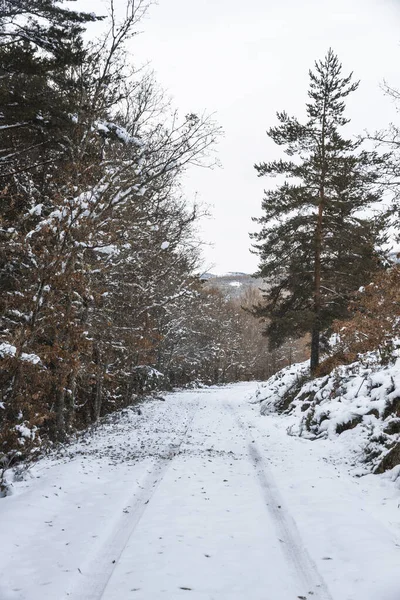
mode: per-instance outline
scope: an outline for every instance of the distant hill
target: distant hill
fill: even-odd
[[[262,279],[254,278],[252,275],[240,272],[231,272],[221,275],[217,275],[210,273],[205,273],[199,278],[204,281],[206,286],[220,290],[225,295],[230,298],[238,298],[244,294],[247,289],[252,288],[258,288],[262,286]]]

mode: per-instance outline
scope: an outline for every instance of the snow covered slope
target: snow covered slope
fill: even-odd
[[[392,474],[395,478],[400,472],[400,440],[400,357],[392,364],[383,364],[376,353],[370,353],[361,357],[358,362],[336,368],[327,376],[310,380],[307,362],[293,365],[276,374],[257,391],[257,399],[261,404],[261,414],[266,414],[276,411],[289,413],[293,418],[290,428],[290,433],[312,439],[326,438],[345,445],[351,459],[364,465],[365,470],[380,472],[396,467]]]
[[[285,434],[289,417],[274,414],[261,417],[258,404],[251,404],[258,384],[248,383],[220,388],[209,388],[167,395],[165,402],[155,400],[143,405],[141,415],[132,409],[121,412],[58,456],[44,459],[33,468],[30,478],[14,484],[13,495],[0,500],[0,526],[2,549],[0,556],[0,600],[178,600],[182,598],[204,600],[400,600],[400,523],[399,492],[389,479],[370,475],[357,479],[349,471],[341,445],[334,448],[329,440],[314,441]]]

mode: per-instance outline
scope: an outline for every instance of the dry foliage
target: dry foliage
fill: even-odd
[[[379,273],[370,284],[356,293],[349,307],[351,319],[347,321],[335,321],[333,325],[333,331],[338,335],[339,341],[334,355],[322,363],[320,368],[321,374],[331,371],[337,365],[353,362],[359,354],[377,350],[383,363],[387,363],[391,360],[395,346],[395,340],[400,337],[400,265],[396,265]]]

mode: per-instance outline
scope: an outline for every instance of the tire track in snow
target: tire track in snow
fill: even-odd
[[[165,454],[162,458],[158,458],[141,485],[141,489],[128,499],[128,503],[117,521],[110,526],[110,531],[100,549],[88,560],[86,565],[79,569],[79,574],[71,585],[71,590],[67,592],[62,600],[101,600],[116,567],[125,549],[148,506],[171,465],[174,458],[178,455],[191,427],[199,408],[199,403],[197,403],[190,418],[186,428],[177,441],[164,448]]]
[[[268,509],[274,520],[280,540],[282,540],[283,550],[295,568],[300,579],[315,600],[333,600],[325,582],[317,569],[316,565],[308,553],[303,543],[294,520],[285,508],[278,489],[274,481],[270,472],[265,463],[255,444],[249,443],[248,448]]]
[[[295,521],[286,508],[278,488],[271,472],[256,444],[250,440],[247,430],[243,422],[231,405],[226,402],[225,407],[234,414],[237,423],[247,440],[248,446],[248,452],[256,473],[258,481],[268,509],[276,528],[278,537],[282,544],[282,548],[288,560],[292,564],[301,583],[307,591],[306,595],[298,597],[313,600],[333,600],[328,588],[306,548],[302,540]]]

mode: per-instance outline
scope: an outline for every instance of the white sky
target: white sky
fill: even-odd
[[[213,218],[203,223],[202,238],[214,246],[204,248],[205,267],[215,272],[239,271],[252,272],[257,268],[257,257],[250,254],[248,233],[256,228],[250,217],[259,215],[263,188],[267,186],[267,180],[257,178],[253,163],[274,159],[277,151],[265,134],[266,129],[276,123],[275,112],[283,109],[302,118],[307,97],[308,69],[332,47],[343,63],[345,74],[353,70],[356,79],[361,79],[360,89],[348,99],[348,114],[352,119],[351,132],[358,133],[383,127],[396,117],[391,101],[384,97],[379,85],[385,78],[391,85],[400,87],[400,0],[246,0],[159,0],[158,4],[152,7],[142,25],[143,33],[134,40],[132,47],[132,60],[139,63],[149,60],[160,84],[173,98],[174,105],[183,113],[211,111],[226,133],[219,146],[219,158],[223,167],[215,170],[191,169],[184,182],[186,195],[191,198],[197,193],[199,199],[211,206]],[[87,8],[87,2],[78,0],[78,7]],[[98,8],[89,7],[101,13],[101,3]]]

